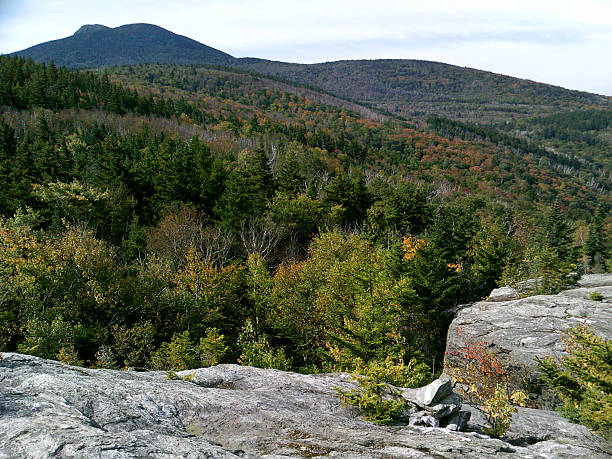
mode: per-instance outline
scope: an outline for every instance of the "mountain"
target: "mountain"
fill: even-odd
[[[43,62],[53,61],[56,65],[77,68],[143,63],[174,63],[187,64],[194,63],[227,64],[233,60],[232,56],[184,36],[178,35],[158,26],[140,23],[111,28],[101,25],[84,25],[72,36],[39,44],[13,54]]]
[[[229,66],[321,89],[341,97],[349,99],[395,116],[422,119],[435,115],[457,120],[492,123],[534,116],[545,116],[567,111],[611,107],[612,98],[474,69],[429,61],[398,59],[374,60],[349,60],[316,64],[300,64],[270,61],[256,58],[234,58],[228,54],[157,26],[148,24],[131,24],[112,29],[102,25],[84,25],[73,36],[37,45],[14,54],[45,62],[54,61],[56,65],[78,68],[145,63],[206,64]]]
[[[528,118],[519,126],[524,134],[520,136],[510,129],[515,125],[508,120],[509,131],[438,117],[421,121],[406,122],[384,114],[361,104],[335,97],[330,93],[257,74],[226,68],[142,64],[137,66],[123,66],[104,69],[104,74],[120,85],[164,95],[177,99],[182,98],[195,104],[205,101],[208,112],[227,119],[231,117],[234,131],[242,131],[254,116],[269,118],[271,122],[304,127],[304,135],[299,135],[300,141],[335,154],[343,152],[358,160],[366,160],[373,169],[377,161],[385,162],[384,169],[400,168],[430,182],[448,180],[473,190],[489,187],[487,193],[499,197],[531,195],[530,200],[554,200],[554,195],[562,197],[574,211],[604,198],[598,194],[612,186],[609,174],[612,155],[612,141],[607,136],[612,126],[612,116],[597,118],[595,114],[609,115],[611,111],[599,110],[589,115],[590,124],[579,118],[588,111],[573,112],[542,119],[528,130]],[[281,126],[268,126],[268,130],[283,131]],[[362,131],[366,123],[370,123],[366,132]],[[578,128],[582,137],[576,135]]]
[[[176,88],[192,93],[205,89],[210,96],[234,93],[238,87],[243,94],[231,96],[249,100],[252,87],[236,75],[249,74],[252,82],[258,79],[266,83],[256,91],[265,91],[271,87],[301,94],[306,90],[318,100],[333,106],[355,110],[371,120],[411,120],[413,126],[443,137],[494,144],[496,148],[509,149],[524,158],[530,156],[538,160],[538,170],[542,167],[542,158],[548,158],[556,170],[573,176],[588,171],[586,187],[598,190],[608,189],[612,154],[612,98],[473,69],[435,62],[412,60],[352,60],[314,64],[295,64],[252,58],[237,58],[154,25],[134,24],[113,28],[95,24],[82,26],[72,37],[41,44],[15,54],[71,67],[104,67],[109,75],[124,75],[124,82],[136,89],[148,83],[165,85],[165,90]],[[201,66],[190,70],[176,69],[169,73],[156,67],[122,70],[119,66],[138,63],[187,64]],[[228,72],[217,80],[211,79],[210,65]],[[143,71],[139,78],[130,78],[129,73]],[[192,76],[206,74],[205,82]],[[180,80],[172,72],[182,75]]]
[[[434,115],[481,122],[495,121],[508,118],[555,113],[560,111],[593,106],[611,106],[612,98],[479,70],[430,61],[397,59],[375,60],[350,60],[307,65],[252,59],[237,59],[232,65],[245,69],[316,87],[402,117],[424,118]]]

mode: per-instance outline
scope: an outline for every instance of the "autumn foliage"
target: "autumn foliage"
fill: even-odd
[[[525,392],[514,387],[515,383],[510,377],[508,369],[508,362],[502,362],[492,350],[490,344],[485,341],[472,341],[468,339],[461,348],[446,353],[445,370],[463,390],[467,401],[480,409],[489,425],[485,430],[490,436],[501,437],[509,428],[513,413],[517,412],[516,405],[523,406],[527,399]]]

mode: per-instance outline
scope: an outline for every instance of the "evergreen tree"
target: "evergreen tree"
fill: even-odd
[[[274,195],[275,187],[275,180],[270,168],[267,157],[263,148],[264,147],[258,147],[249,159],[247,163],[248,172],[252,175],[254,181],[260,182],[259,190],[263,198],[269,198]]]
[[[608,255],[609,234],[605,233],[605,211],[603,205],[599,205],[589,225],[587,240],[584,245],[584,254],[587,258],[588,267],[593,272],[600,272],[605,268]]]
[[[295,154],[289,153],[280,164],[276,179],[277,181],[279,191],[286,193],[292,196],[294,196],[304,189],[304,185],[306,180],[304,175],[300,172],[300,165]]]
[[[263,149],[258,148],[244,160],[242,164],[232,170],[229,174],[225,183],[225,189],[215,208],[215,212],[223,224],[234,229],[238,229],[248,220],[260,219],[264,216],[268,202],[274,193],[275,183]]]
[[[452,204],[440,206],[437,210],[433,223],[427,230],[427,239],[431,240],[437,248],[442,254],[444,259],[449,263],[454,263],[461,262],[468,254],[470,242],[478,227],[478,222],[475,216],[476,209],[480,206],[479,202],[468,199],[463,200],[457,200]]]
[[[340,205],[344,210],[342,221],[343,224],[349,224],[360,223],[364,219],[367,210],[371,202],[371,197],[366,186],[364,177],[362,173],[357,173],[352,176],[343,171],[331,179],[325,189],[325,194],[324,203],[331,207]]]
[[[9,204],[9,199],[7,193],[11,184],[9,180],[10,171],[16,154],[16,143],[14,130],[7,124],[1,121],[0,122],[0,190],[4,190],[4,192],[0,192],[0,215],[4,214],[6,215],[10,213]]]
[[[543,227],[544,231],[544,244],[553,248],[557,253],[560,259],[564,261],[570,261],[571,255],[570,249],[571,241],[571,230],[570,226],[565,218],[559,201],[556,201],[550,209],[544,221]]]

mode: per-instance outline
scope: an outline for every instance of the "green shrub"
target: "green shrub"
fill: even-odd
[[[201,364],[202,367],[207,367],[217,365],[227,353],[229,349],[224,342],[225,337],[215,328],[208,328],[206,331],[206,336],[200,339],[198,350]]]
[[[410,407],[409,402],[403,398],[397,389],[391,385],[403,387],[418,387],[430,382],[430,369],[426,364],[414,358],[406,365],[400,357],[396,362],[391,356],[382,361],[371,361],[366,364],[360,359],[355,359],[355,370],[363,375],[352,375],[359,387],[346,392],[340,388],[336,388],[338,396],[345,405],[357,407],[367,419],[380,425],[392,424],[400,420]]]
[[[428,384],[431,380],[431,371],[427,364],[413,357],[406,365],[402,357],[395,359],[389,355],[384,360],[380,361],[376,360],[371,361],[366,364],[360,359],[355,359],[354,364],[355,366],[354,373],[379,380],[398,387],[419,387]]]
[[[247,320],[238,338],[238,343],[241,350],[241,354],[238,361],[241,365],[246,365],[264,368],[274,368],[284,370],[289,370],[291,366],[291,361],[287,358],[283,349],[274,349],[269,343],[265,335],[256,335],[252,321]]]
[[[159,370],[179,371],[196,368],[198,363],[194,346],[190,339],[188,331],[174,335],[170,343],[164,342],[158,350],[151,355],[151,362],[154,369]]]
[[[114,340],[113,351],[118,364],[127,367],[145,367],[149,365],[150,360],[150,356],[154,349],[154,345],[155,327],[148,321],[135,324],[131,327],[121,326],[114,325],[111,329],[111,333]]]
[[[515,263],[509,264],[504,268],[500,284],[511,286],[518,289],[525,295],[552,294],[557,293],[570,285],[576,280],[569,274],[576,269],[575,265],[562,260],[554,249],[546,245],[536,247],[531,247],[527,249],[522,259]]]
[[[543,359],[538,359],[540,369],[544,372],[543,381],[551,387],[564,403],[561,413],[573,420],[581,423],[608,438],[612,438],[612,342],[597,335],[585,325],[568,331],[565,337],[568,355],[563,357],[559,363],[551,358]]]
[[[356,376],[352,377],[360,387],[346,391],[336,386],[336,393],[345,406],[353,406],[359,409],[366,419],[380,425],[386,425],[396,423],[410,407],[410,403],[402,397],[398,390],[392,386],[374,377]]]
[[[25,328],[25,341],[18,346],[18,351],[24,353],[34,355],[48,359],[60,359],[60,351],[64,350],[64,357],[68,358],[66,352],[77,354],[74,345],[77,337],[81,331],[81,327],[72,325],[60,315],[56,317],[50,322],[40,319],[34,318],[27,321]]]
[[[215,328],[207,328],[205,337],[201,338],[197,346],[191,341],[189,331],[175,334],[170,342],[162,343],[158,349],[151,354],[151,363],[154,369],[173,372],[202,367],[206,367],[218,364],[229,349],[224,343],[224,335],[219,334],[219,331]]]
[[[67,346],[61,347],[57,355],[57,359],[63,363],[74,366],[84,366],[83,360],[79,359],[78,354],[76,350],[72,344]]]

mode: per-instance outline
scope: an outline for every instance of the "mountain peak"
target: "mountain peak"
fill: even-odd
[[[146,63],[203,64],[226,64],[235,59],[228,54],[186,37],[152,24],[136,23],[112,28],[99,24],[88,24],[81,27],[71,36],[37,45],[14,53],[24,57],[30,57],[36,61],[48,62],[53,61],[59,66],[80,67],[94,67]]]
[[[106,25],[96,24],[87,24],[82,26],[73,34],[76,35],[87,33],[96,32],[107,30],[110,30],[110,27],[104,26]]]

